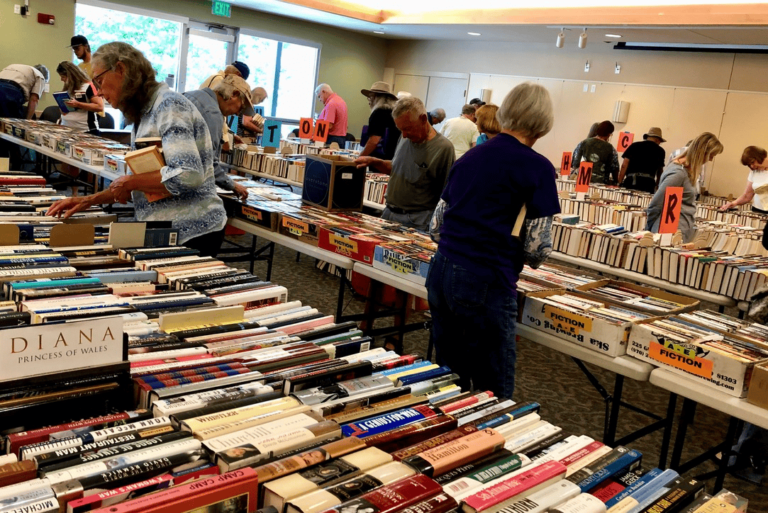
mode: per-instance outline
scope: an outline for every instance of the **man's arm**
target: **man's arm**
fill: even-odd
[[[387,174],[391,174],[392,168],[392,161],[388,160],[385,160],[368,156],[359,157],[359,158],[355,160],[358,168],[362,168],[367,166],[373,168],[377,171],[381,173]]]
[[[31,119],[35,113],[39,100],[39,96],[35,93],[31,93],[29,96],[28,108],[27,110],[26,119]]]
[[[253,123],[251,116],[247,116],[243,115],[243,121],[242,125],[250,131],[258,134],[263,132],[263,126]]]
[[[370,136],[363,150],[361,151],[360,156],[366,156],[371,154],[376,148],[378,144],[382,137],[377,135],[375,136]]]
[[[629,159],[625,157],[623,160],[619,173],[618,182],[619,186],[623,181],[629,164]]]

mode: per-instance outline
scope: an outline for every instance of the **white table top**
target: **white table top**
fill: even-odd
[[[303,187],[303,183],[290,180],[289,179],[275,176],[265,173],[256,171],[251,169],[233,165],[221,162],[222,166],[248,174],[256,177],[268,179],[277,182],[297,187]]]
[[[648,381],[654,368],[653,365],[628,356],[611,357],[562,339],[550,334],[535,329],[529,326],[518,323],[516,327],[516,333],[521,337],[586,362],[637,381]]]
[[[427,299],[427,291],[426,287],[373,267],[356,261],[354,267],[354,271],[365,276],[395,288],[423,299]]]
[[[243,220],[239,219],[230,218],[228,224],[232,226],[243,230],[253,235],[257,236],[307,255],[330,263],[344,269],[352,269],[355,262],[351,259],[337,254],[308,244],[266,229]]]
[[[756,406],[749,403],[744,399],[737,398],[726,394],[706,385],[696,378],[683,376],[661,368],[657,368],[651,373],[650,382],[654,385],[674,393],[742,420],[747,421],[768,430],[768,410]]]
[[[550,255],[549,259],[559,261],[597,271],[628,280],[634,281],[670,292],[691,297],[718,305],[730,307],[737,306],[737,302],[731,298],[723,295],[707,292],[687,286],[672,283],[635,272],[592,261],[588,259],[576,257],[553,251]]]
[[[76,159],[65,156],[48,148],[40,146],[4,133],[0,133],[0,138],[10,141],[21,146],[27,147],[61,162],[66,163],[93,174],[111,180],[116,180],[120,175],[116,173],[111,173],[104,170],[103,166],[96,166],[88,165]]]

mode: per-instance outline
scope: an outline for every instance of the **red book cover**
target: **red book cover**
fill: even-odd
[[[550,481],[564,477],[567,469],[563,464],[553,461],[548,461],[531,469],[469,496],[464,499],[462,509],[468,513],[477,513],[526,492],[532,493],[539,487],[546,484]]]
[[[365,511],[369,513],[388,513],[397,512],[443,493],[442,487],[428,476],[418,474],[395,482],[371,491],[357,498],[330,509],[323,513],[339,513],[343,511]]]
[[[558,461],[566,466],[568,466],[587,456],[589,454],[595,451],[604,446],[602,442],[596,441],[591,443],[585,447],[575,452]]]
[[[436,436],[424,441],[405,448],[392,453],[394,461],[400,461],[408,457],[416,455],[429,449],[443,445],[451,441],[462,437],[479,430],[474,426],[462,426],[457,429],[441,435]]]
[[[456,419],[448,415],[443,415],[400,427],[391,431],[365,438],[364,440],[367,446],[372,447],[376,447],[385,452],[390,453],[405,445],[412,445],[446,432],[456,429],[458,422]]]
[[[489,391],[481,393],[468,398],[451,403],[441,408],[444,413],[448,413],[464,408],[474,405],[483,400],[494,397],[494,392]]]
[[[257,475],[254,469],[247,467],[210,478],[191,482],[105,508],[97,509],[95,513],[184,513],[198,508],[202,511],[221,511],[254,512],[257,508]]]
[[[380,363],[375,365],[377,371],[387,370],[416,363],[417,359],[422,360],[418,355],[405,355],[395,359]]]
[[[625,485],[612,479],[610,479],[605,481],[590,491],[589,493],[604,503],[606,502],[625,489]]]
[[[23,446],[50,440],[50,435],[58,432],[90,428],[92,428],[87,431],[103,429],[126,423],[125,421],[135,422],[153,417],[149,411],[141,409],[134,411],[118,413],[49,427],[6,435],[6,453],[18,453],[18,450]]]
[[[407,508],[402,509],[397,513],[446,513],[457,509],[458,505],[454,498],[446,494],[442,493],[429,499],[422,501]]]
[[[90,495],[67,502],[67,513],[78,513],[106,507],[126,500],[135,498],[141,495],[166,488],[172,484],[172,478],[171,474],[164,474],[159,476],[128,485]]]

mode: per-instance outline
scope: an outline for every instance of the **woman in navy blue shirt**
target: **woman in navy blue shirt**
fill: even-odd
[[[496,115],[502,132],[483,144],[471,149],[454,164],[434,216],[431,231],[439,245],[427,279],[428,296],[433,322],[432,334],[439,364],[448,366],[461,377],[460,387],[468,389],[471,381],[476,390],[492,390],[498,397],[511,398],[514,390],[516,350],[515,337],[517,310],[516,282],[525,263],[537,268],[547,257],[552,249],[550,233],[553,216],[560,212],[553,165],[544,157],[532,149],[535,142],[551,130],[554,120],[552,103],[548,91],[540,85],[528,82],[518,85],[505,98]],[[525,219],[519,234],[512,234],[519,215]]]

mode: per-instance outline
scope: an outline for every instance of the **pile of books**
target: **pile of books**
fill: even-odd
[[[768,339],[762,337],[768,330],[762,326],[756,328],[714,312],[694,312],[639,322],[632,326],[628,354],[639,359],[701,381],[704,385],[736,397],[745,397],[749,389],[751,375],[755,366],[768,362]]]
[[[610,202],[602,199],[598,200],[587,199],[583,200],[560,198],[561,214],[568,215],[578,215],[581,221],[600,225],[611,224],[621,226],[630,231],[643,230],[647,224],[646,207],[629,203]]]
[[[653,195],[640,191],[626,189],[614,186],[609,186],[601,184],[591,184],[585,197],[611,202],[635,205],[646,209],[650,203]],[[559,191],[569,193],[569,197],[575,197],[576,192],[575,187],[576,184],[574,180],[558,179],[556,183]]]
[[[385,205],[386,192],[388,184],[389,175],[369,172],[366,176],[366,180],[364,198],[368,201],[382,205]]]
[[[718,206],[703,204],[697,204],[695,217],[698,219],[708,221],[718,221],[728,225],[739,225],[762,229],[768,219],[768,216],[748,210],[731,210],[724,212],[719,210]]]
[[[106,155],[120,155],[130,151],[129,147],[111,140],[99,137],[83,132],[79,132],[72,130],[68,127],[44,121],[27,120],[6,118],[0,118],[0,129],[4,133],[59,153],[63,156],[81,161],[86,165],[97,166],[103,166]]]

